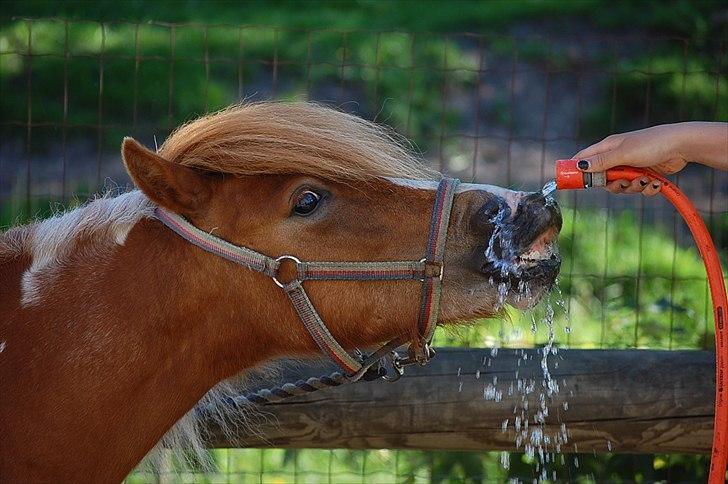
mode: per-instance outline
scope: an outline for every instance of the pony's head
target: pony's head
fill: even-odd
[[[391,261],[420,259],[424,254],[439,175],[418,163],[392,133],[357,117],[308,103],[263,103],[237,106],[186,124],[173,133],[156,153],[127,138],[122,148],[125,164],[136,185],[156,204],[185,218],[195,226],[229,242],[275,257],[288,253],[307,261]],[[445,324],[495,316],[507,302],[521,307],[534,303],[555,280],[560,261],[551,247],[562,223],[557,206],[540,193],[517,192],[487,185],[463,184],[457,189],[447,234],[440,322]],[[264,345],[268,357],[306,353],[316,349],[286,297],[271,279],[199,251],[184,276],[198,278],[198,301],[226,307],[231,320],[253,318],[259,323],[246,325],[243,334],[233,327],[222,330],[226,334]],[[413,281],[307,281],[305,289],[335,338],[346,347],[365,346],[416,330],[421,286]]]

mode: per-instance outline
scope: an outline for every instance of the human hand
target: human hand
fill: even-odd
[[[597,143],[575,154],[572,158],[580,160],[577,167],[586,172],[600,172],[619,165],[649,168],[663,175],[673,174],[683,169],[688,161],[679,151],[680,141],[684,135],[685,126],[681,124],[671,124],[652,127],[636,131],[612,135]],[[606,189],[613,193],[641,193],[648,196],[656,195],[661,189],[661,182],[646,176],[630,181],[624,179],[616,180],[607,184]]]

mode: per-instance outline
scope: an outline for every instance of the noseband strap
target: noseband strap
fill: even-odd
[[[444,252],[448,226],[455,193],[459,181],[451,178],[443,178],[438,185],[424,258],[414,261],[350,262],[303,262],[291,255],[283,255],[277,258],[270,257],[245,247],[232,244],[196,227],[179,215],[157,206],[155,215],[163,224],[186,240],[206,251],[253,270],[268,275],[289,297],[295,310],[314,341],[320,349],[341,367],[351,380],[382,375],[366,375],[382,358],[407,341],[407,337],[401,336],[389,342],[367,358],[359,352],[355,355],[350,354],[335,339],[322,320],[305,291],[302,283],[306,281],[327,280],[416,280],[422,282],[422,294],[418,325],[419,340],[411,344],[408,358],[392,359],[392,364],[400,375],[402,366],[411,363],[425,364],[434,353],[430,346],[437,324],[444,266]],[[279,271],[283,263],[295,264],[295,278],[281,283]]]

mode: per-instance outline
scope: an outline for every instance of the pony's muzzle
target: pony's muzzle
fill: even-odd
[[[529,193],[517,193],[518,197],[513,196],[508,200],[503,197],[490,195],[474,214],[471,220],[472,229],[483,235],[485,240],[475,251],[472,261],[474,270],[497,282],[505,282],[532,281],[550,285],[556,277],[561,262],[554,244],[562,224],[561,213],[555,200],[539,192]]]
[[[553,198],[544,196],[541,192],[534,192],[523,197],[518,205],[518,209],[512,221],[513,233],[513,251],[515,255],[521,255],[534,250],[539,250],[554,242],[562,226],[562,216],[557,203]]]

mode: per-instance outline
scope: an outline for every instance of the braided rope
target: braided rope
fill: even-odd
[[[311,377],[305,380],[299,380],[293,383],[286,383],[275,387],[259,390],[243,395],[223,398],[222,402],[226,407],[237,409],[247,406],[254,405],[264,405],[279,402],[294,397],[307,395],[314,392],[325,389],[339,386],[353,382],[339,372],[334,372],[330,374],[318,377]],[[217,412],[218,404],[212,403],[205,406],[196,407],[196,412],[201,415]]]

